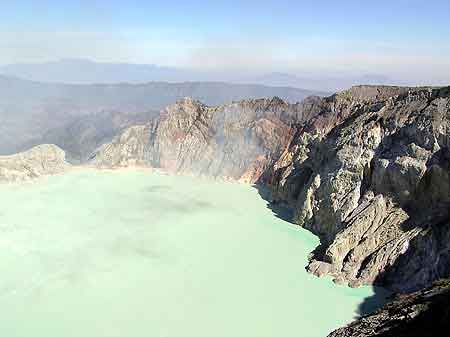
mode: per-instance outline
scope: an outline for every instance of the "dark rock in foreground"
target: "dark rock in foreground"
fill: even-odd
[[[375,313],[364,317],[350,324],[331,333],[328,337],[428,337],[447,336],[450,326],[450,280],[446,279],[438,282],[432,287],[407,295],[402,295],[398,296],[391,302]]]

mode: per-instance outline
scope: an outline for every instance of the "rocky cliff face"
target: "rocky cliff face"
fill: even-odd
[[[148,165],[172,171],[227,178],[249,182],[256,181],[274,157],[278,157],[293,137],[293,123],[304,118],[301,104],[290,105],[277,98],[271,99],[251,100],[215,107],[209,107],[188,97],[163,110],[159,119],[144,125],[129,128],[112,142],[102,147],[94,156],[93,162],[100,167],[138,165]]]
[[[412,291],[431,284],[435,279],[450,276],[450,226],[448,214],[450,199],[449,173],[450,165],[450,88],[433,89],[429,88],[357,87],[322,100],[319,114],[300,126],[287,149],[259,181],[272,186],[275,199],[283,200],[295,208],[294,221],[320,236],[322,244],[313,254],[308,269],[318,275],[330,274],[339,282],[348,282],[354,286],[377,283],[396,291]]]
[[[217,107],[209,107],[191,99],[185,99],[165,109],[159,119],[142,126],[131,127],[97,152],[91,161],[99,166],[149,165],[172,171],[207,175],[263,184],[271,188],[273,201],[286,203],[295,210],[293,221],[319,235],[322,244],[312,255],[308,270],[317,275],[332,275],[337,282],[348,282],[352,287],[364,284],[380,284],[395,291],[408,292],[430,285],[433,281],[450,275],[450,226],[449,222],[450,190],[449,174],[450,164],[450,88],[412,88],[369,86],[359,86],[326,98],[309,98],[301,104],[291,105],[277,99],[250,100]]]
[[[390,303],[375,313],[362,318],[350,324],[331,333],[328,337],[430,337],[443,336],[447,335],[450,324],[450,280],[446,279],[438,282],[432,287],[417,292],[412,294],[398,296]]]
[[[9,182],[30,180],[41,176],[65,172],[70,166],[65,160],[65,155],[64,151],[54,145],[48,145],[46,144],[37,146],[25,152],[9,156],[0,156],[0,182]]]

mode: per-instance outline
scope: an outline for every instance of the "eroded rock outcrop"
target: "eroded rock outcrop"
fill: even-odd
[[[56,146],[54,145],[45,144],[34,147],[30,150],[9,156],[0,156],[0,183],[5,182],[24,181],[40,177],[40,176],[61,173],[67,170],[70,166],[65,159],[65,152]]]
[[[308,269],[318,275],[330,274],[338,281],[356,285],[378,283],[397,291],[412,291],[431,284],[436,279],[450,276],[450,226],[448,213],[450,202],[449,176],[450,162],[450,88],[420,88],[368,87],[363,85],[322,100],[319,114],[298,127],[296,135],[287,149],[260,181],[273,187],[274,198],[288,202],[295,210],[295,222],[319,235],[323,244],[312,255]]]

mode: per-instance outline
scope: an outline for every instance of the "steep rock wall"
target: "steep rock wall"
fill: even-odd
[[[321,114],[298,127],[296,136],[283,154],[259,181],[273,187],[274,199],[285,201],[295,209],[294,221],[320,236],[322,243],[312,256],[308,269],[317,275],[330,274],[339,282],[348,282],[353,286],[376,283],[384,285],[396,291],[411,291],[431,284],[435,279],[450,276],[450,227],[448,213],[450,201],[449,177],[450,113],[450,89],[371,87],[357,87],[328,98]]]

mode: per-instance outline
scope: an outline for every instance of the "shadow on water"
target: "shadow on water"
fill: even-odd
[[[359,305],[357,311],[359,316],[355,318],[357,318],[369,315],[375,312],[382,307],[391,300],[392,296],[392,292],[388,290],[381,287],[374,286],[373,288],[374,294],[371,296],[365,298]]]
[[[262,199],[267,202],[267,206],[277,218],[281,219],[288,222],[293,223],[293,210],[287,205],[281,202],[276,202],[271,196],[270,189],[262,185],[254,184],[253,186],[258,192]]]

